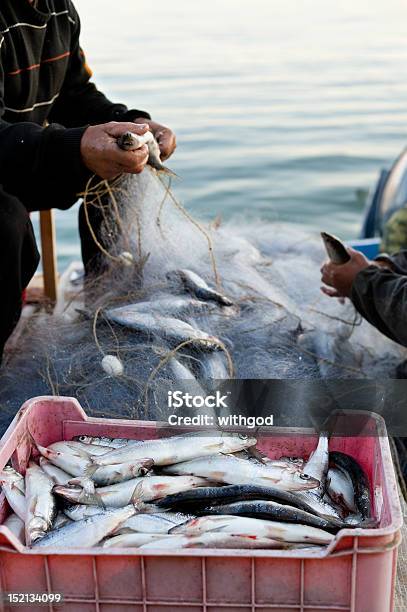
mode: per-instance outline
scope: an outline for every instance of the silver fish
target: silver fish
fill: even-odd
[[[126,308],[138,313],[156,313],[167,316],[171,316],[176,318],[188,316],[198,316],[213,311],[216,307],[205,301],[201,301],[191,297],[185,296],[177,296],[169,295],[165,297],[158,298],[153,301],[138,302],[127,305]]]
[[[327,432],[321,432],[317,447],[311,454],[308,460],[303,467],[303,472],[311,476],[320,481],[321,485],[320,486],[321,491],[323,491],[327,473],[328,472],[329,456],[329,438]]]
[[[120,508],[134,502],[152,501],[161,498],[168,494],[178,492],[207,484],[205,479],[188,476],[182,477],[160,476],[151,476],[146,478],[137,478],[106,487],[101,487],[97,489],[94,496],[84,495],[83,490],[79,487],[55,486],[54,493],[74,503],[79,503],[104,507],[109,508]]]
[[[343,453],[334,451],[336,452],[330,452],[330,460],[335,466],[340,468],[348,473],[352,481],[355,497],[355,502],[358,512],[364,521],[372,518],[372,508],[369,482],[368,478],[364,471],[357,461],[352,457]]]
[[[200,458],[169,466],[164,468],[166,474],[189,474],[206,478],[214,482],[221,482],[227,484],[246,484],[271,486],[289,491],[305,490],[319,486],[319,481],[304,474],[294,466],[288,463],[283,465],[275,465],[271,464],[261,465],[230,455],[215,456]]]
[[[59,450],[64,450],[64,449],[76,451],[76,450],[83,451],[89,454],[93,454],[102,455],[110,451],[111,451],[111,447],[107,445],[106,446],[100,445],[102,444],[96,445],[83,442],[85,441],[73,440],[68,441],[60,442],[50,445],[50,448],[55,448],[59,447]]]
[[[137,444],[141,441],[137,440],[124,438],[112,438],[101,436],[100,437],[94,436],[79,435],[74,437],[74,439],[87,444],[93,445],[99,445],[111,448],[118,448],[122,446],[126,446],[128,444]]]
[[[105,465],[101,467],[97,467],[95,471],[90,476],[93,481],[99,486],[107,486],[133,479],[137,477],[146,475],[150,471],[154,464],[154,460],[144,457],[134,459],[121,463],[116,463],[112,465]]]
[[[75,477],[84,475],[84,471],[85,471],[90,459],[88,454],[78,448],[76,449],[67,446],[65,442],[58,442],[52,444],[47,448],[37,444],[37,448],[43,457],[49,460],[54,465]]]
[[[225,516],[205,516],[194,519],[185,524],[176,526],[170,530],[171,534],[199,535],[205,533],[213,531],[238,535],[257,536],[275,539],[279,541],[297,543],[329,544],[333,540],[333,535],[319,528],[299,524],[278,522],[253,518],[224,515]]]
[[[321,232],[321,236],[326,250],[329,257],[332,262],[338,265],[342,265],[348,262],[351,258],[348,251],[346,247],[340,239],[333,235],[325,232]]]
[[[42,538],[51,529],[57,513],[56,501],[52,493],[54,482],[37,464],[30,462],[25,474],[26,488],[26,500],[27,506],[25,524],[25,537],[27,545],[30,545],[38,539]]]
[[[339,520],[343,519],[342,514],[339,508],[337,508],[331,500],[325,496],[321,497],[319,489],[314,490],[316,491],[311,490],[307,491],[298,491],[296,494],[299,499],[310,507],[314,512],[317,515],[328,520],[332,518]]]
[[[189,519],[183,517],[186,515],[181,515],[176,519],[170,517],[172,516],[165,513],[160,513],[158,514],[138,514],[131,517],[121,525],[116,533],[120,534],[137,532],[153,534],[167,534],[170,528],[182,523]]]
[[[13,511],[18,515],[21,520],[25,521],[26,511],[25,484],[24,477],[11,466],[5,466],[2,472],[0,472],[0,484],[8,502]]]
[[[155,466],[163,466],[217,453],[233,453],[256,444],[256,439],[247,436],[235,434],[207,435],[193,433],[154,440],[147,440],[136,446],[128,446],[113,450],[105,455],[92,458],[92,464],[97,467],[132,461],[141,457],[152,457]]]
[[[2,526],[7,527],[20,542],[24,545],[25,543],[25,527],[24,522],[16,513],[12,513],[7,517]]]
[[[140,333],[146,334],[150,336],[158,336],[162,338],[171,345],[177,345],[183,342],[190,342],[191,346],[195,345],[202,349],[212,350],[220,345],[219,339],[191,326],[191,325],[177,318],[164,316],[154,313],[136,312],[131,307],[124,306],[106,310],[105,315],[108,321]]]
[[[48,460],[45,457],[41,456],[39,460],[39,463],[44,472],[50,476],[53,480],[55,484],[61,485],[65,485],[72,479],[72,475],[68,473],[60,468],[54,465]]]
[[[171,279],[173,275],[177,275],[183,283],[185,287],[199,299],[206,301],[213,301],[218,303],[223,306],[233,306],[233,302],[231,299],[212,288],[196,273],[188,269],[181,269],[170,273],[166,276]]]
[[[35,548],[44,547],[72,548],[77,547],[91,547],[96,545],[102,540],[113,532],[119,525],[132,516],[135,512],[135,508],[129,504],[128,506],[113,510],[77,521],[73,521],[57,530],[51,532],[34,544]]]
[[[66,505],[63,509],[64,514],[72,521],[78,521],[98,514],[102,514],[107,510],[100,506],[95,506],[83,504],[78,504],[77,503]]]
[[[137,150],[143,145],[147,145],[149,153],[148,164],[157,171],[176,176],[171,170],[162,164],[161,159],[161,154],[159,146],[153,134],[149,131],[142,135],[138,135],[131,132],[127,131],[118,138],[117,143],[122,150],[128,151]]]
[[[202,372],[202,378],[206,380],[225,380],[230,378],[230,376],[227,365],[226,360],[223,353],[219,352],[214,352],[206,355],[202,357],[199,363],[201,374]]]
[[[241,535],[237,535],[226,533],[219,533],[207,532],[193,537],[171,535],[164,538],[152,540],[150,543],[142,545],[140,549],[168,549],[191,548],[239,549],[283,549],[294,548],[294,546],[280,541],[265,537]],[[295,548],[299,547],[296,544]]]
[[[37,445],[38,450],[41,452],[42,456],[47,458],[51,463],[76,477],[87,476],[87,470],[93,457],[105,457],[108,453],[104,450],[100,452],[103,447],[95,445],[96,453],[92,456],[80,447],[64,442],[57,442],[46,448]],[[137,457],[126,462],[125,461],[112,465],[108,462],[96,472],[92,474],[92,479],[97,485],[105,486],[140,476],[146,474],[151,468],[154,462],[150,459],[145,457]],[[127,445],[126,448],[135,447],[137,445]],[[109,453],[116,449],[108,448]]]
[[[103,542],[103,547],[106,548],[138,548],[144,545],[159,539],[163,539],[163,534],[159,533],[139,533],[129,532],[127,533],[123,533],[110,537]]]
[[[357,513],[357,509],[355,501],[355,495],[352,480],[348,473],[340,468],[332,468],[329,469],[327,479],[327,493],[332,500],[337,504],[345,508],[348,512]]]

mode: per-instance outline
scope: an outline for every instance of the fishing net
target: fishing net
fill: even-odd
[[[382,378],[394,377],[395,368],[405,357],[405,350],[384,337],[358,316],[349,301],[343,305],[320,294],[320,270],[324,254],[320,239],[293,226],[243,220],[223,223],[218,220],[205,225],[195,220],[176,198],[169,179],[147,168],[141,175],[118,179],[111,183],[90,181],[84,194],[85,216],[99,250],[98,275],[90,276],[84,284],[74,289],[70,300],[58,304],[54,313],[39,312],[29,320],[19,341],[19,350],[10,356],[0,375],[0,403],[4,415],[12,414],[26,398],[42,394],[58,394],[76,397],[85,409],[94,414],[162,418],[164,388],[186,389],[194,393],[208,392],[223,378],[252,379]],[[214,348],[189,342],[169,343],[162,334],[146,331],[138,333],[128,327],[113,324],[106,315],[110,308],[148,301],[165,315],[167,301],[176,296],[191,297],[176,271],[181,269],[189,269],[201,276],[209,286],[232,299],[234,305],[226,308],[213,301],[206,310],[183,312],[177,317],[218,339]],[[122,375],[109,374],[101,366],[105,355],[117,356],[123,368]],[[96,212],[98,220],[97,232],[93,226]]]

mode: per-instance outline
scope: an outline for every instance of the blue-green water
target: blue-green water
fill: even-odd
[[[196,0],[125,0],[115,3],[105,0],[75,0],[82,19],[82,43],[99,87],[115,100],[149,110],[154,118],[172,127],[178,136],[178,148],[170,165],[182,178],[175,190],[192,212],[208,220],[220,213],[225,219],[237,215],[246,221],[252,217],[303,224],[316,231],[323,228],[347,238],[358,234],[363,209],[355,190],[373,186],[380,168],[390,163],[407,141],[407,45],[406,34],[407,6],[404,0],[342,0],[336,3],[317,0],[207,0],[201,3]],[[79,254],[75,210],[57,214],[60,265]]]

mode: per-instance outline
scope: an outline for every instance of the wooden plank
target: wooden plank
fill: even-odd
[[[58,276],[56,254],[56,242],[54,212],[51,210],[47,211],[40,211],[40,223],[41,245],[42,260],[44,280],[44,294],[52,303],[56,303],[57,294]]]

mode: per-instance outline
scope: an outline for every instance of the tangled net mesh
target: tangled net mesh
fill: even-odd
[[[73,396],[91,414],[159,419],[167,409],[164,395],[170,387],[198,393],[213,390],[222,378],[254,379],[381,378],[394,377],[395,368],[405,357],[405,350],[384,337],[357,315],[351,303],[341,304],[320,294],[319,268],[324,255],[320,239],[291,226],[246,220],[205,225],[195,220],[176,198],[171,188],[171,180],[147,168],[141,175],[123,177],[111,183],[90,181],[83,196],[86,221],[100,252],[104,270],[75,291],[69,301],[58,305],[54,313],[39,312],[29,320],[19,341],[19,350],[11,355],[0,373],[0,401],[3,419],[7,419],[29,397],[44,394]],[[165,315],[165,300],[174,295],[186,296],[186,289],[173,272],[186,268],[198,273],[208,284],[233,300],[234,307],[222,308],[215,303],[205,312],[183,314],[179,317],[220,340],[215,350],[187,342],[170,346],[162,336],[153,333],[141,334],[111,323],[106,316],[107,308],[147,301],[161,304]],[[123,365],[122,376],[108,375],[100,365],[105,354],[117,357]],[[91,224],[95,209],[103,223],[97,233]]]

